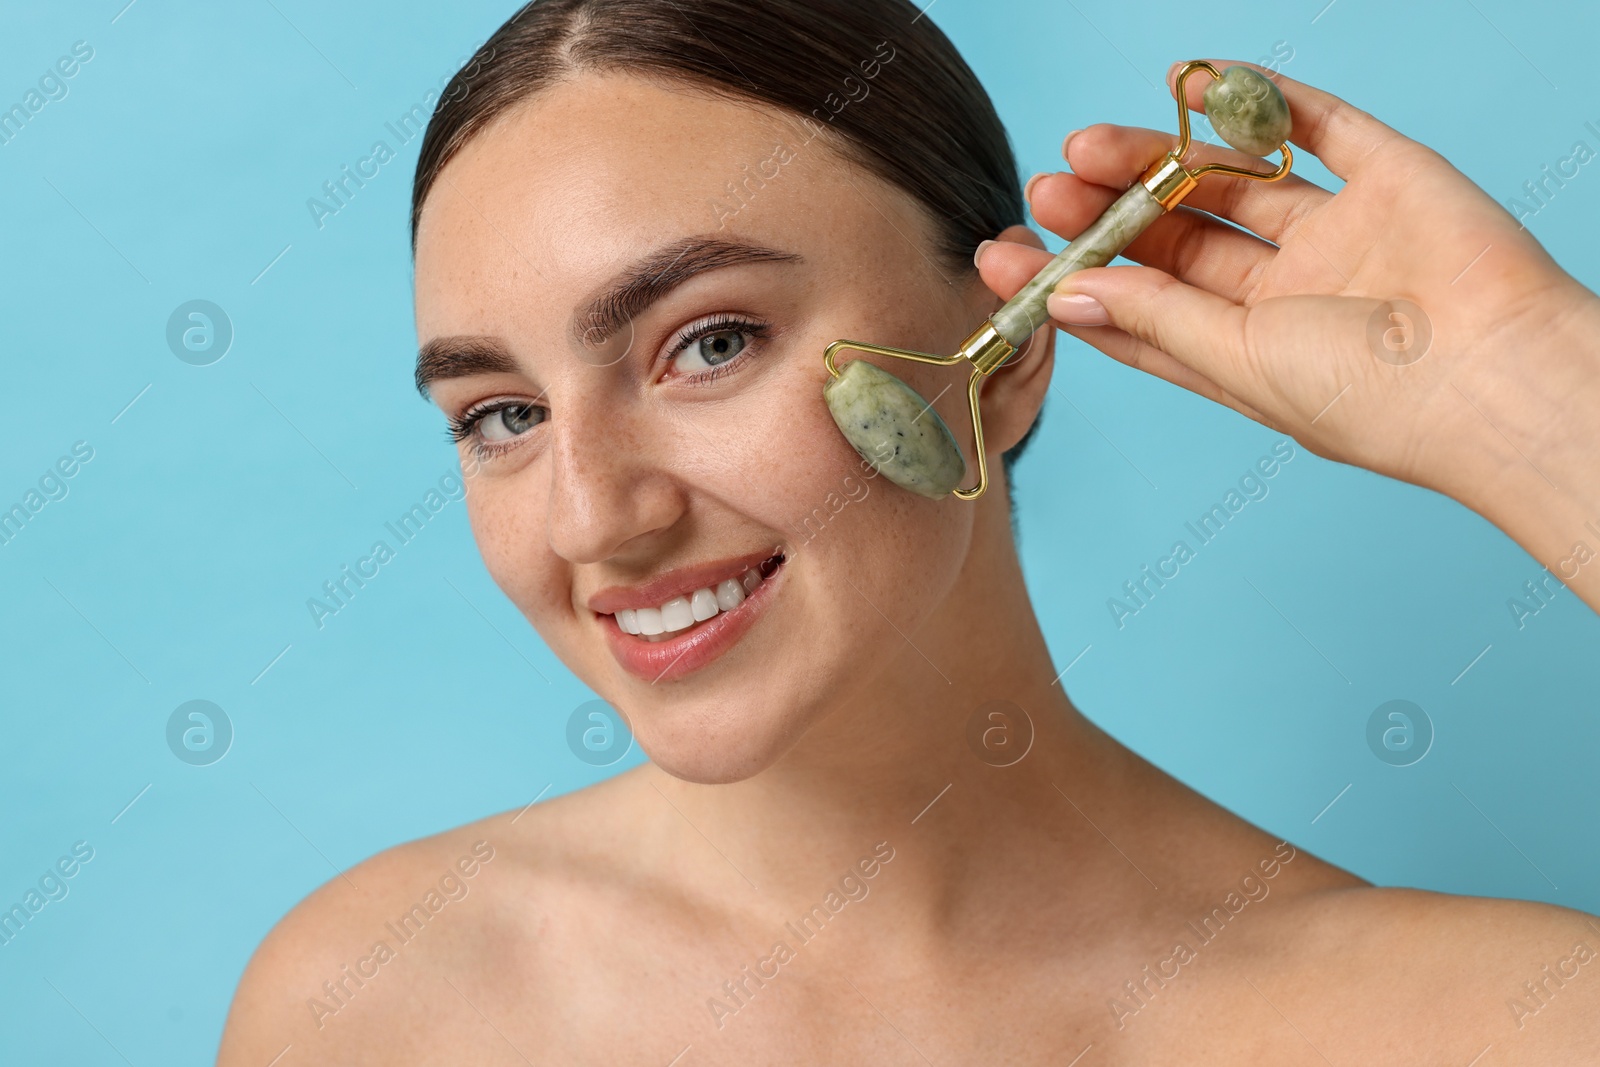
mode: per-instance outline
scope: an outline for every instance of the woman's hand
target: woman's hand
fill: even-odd
[[[1125,253],[1139,264],[1081,271],[1063,280],[1049,307],[1059,326],[1108,355],[1230,407],[1292,437],[1316,453],[1444,492],[1491,519],[1600,609],[1600,300],[1565,273],[1515,219],[1438,154],[1330,94],[1275,75],[1295,117],[1291,142],[1315,155],[1346,184],[1336,195],[1293,175],[1273,184],[1207,175],[1179,209],[1152,225]],[[1036,221],[1070,240],[1175,142],[1169,133],[1099,124],[1069,136],[1065,151],[1073,172],[1038,176],[1027,191]],[[1002,298],[1014,294],[1050,257],[1018,243],[993,243],[978,252],[982,277]],[[1203,148],[1185,162],[1245,161],[1232,150]],[[1207,78],[1191,77],[1188,106],[1197,111]]]

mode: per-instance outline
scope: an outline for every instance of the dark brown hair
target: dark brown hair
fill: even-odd
[[[500,27],[446,88],[423,136],[414,180],[410,221],[413,255],[423,203],[442,169],[461,147],[501,113],[576,71],[637,73],[771,106],[819,123],[834,135],[828,142],[863,169],[909,194],[927,213],[936,233],[934,255],[959,272],[972,271],[971,257],[978,243],[1023,220],[1023,199],[1014,157],[1005,131],[984,88],[945,35],[908,0],[532,0]],[[1039,425],[1037,420],[1026,436],[1004,455],[1007,471]],[[837,106],[832,101],[869,98],[871,104]],[[891,62],[882,63],[884,42],[891,49]]]

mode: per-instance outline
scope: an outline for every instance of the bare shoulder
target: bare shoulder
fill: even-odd
[[[1548,904],[1376,887],[1344,887],[1292,895],[1251,933],[1248,950],[1241,958],[1255,989],[1243,990],[1286,1037],[1315,1043],[1319,1052],[1338,1061],[1358,1056],[1381,1060],[1403,1050],[1419,1061],[1468,1063],[1483,1054],[1483,1067],[1506,1064],[1591,1064],[1600,1060],[1600,922],[1582,912]]]
[[[223,1037],[218,1064],[266,1064],[290,1048],[320,1050],[309,1061],[365,1062],[358,1053],[368,1033],[399,1014],[417,997],[419,964],[434,962],[465,934],[462,919],[473,909],[473,888],[502,855],[479,823],[385,850],[323,884],[281,919],[257,948],[239,983]]]
[[[295,1063],[394,1064],[462,1054],[464,1033],[476,1034],[466,1044],[495,1037],[484,1025],[486,977],[527,978],[529,958],[518,951],[525,929],[565,886],[584,879],[585,843],[612,804],[598,796],[617,787],[604,783],[557,799],[508,812],[388,849],[327,881],[286,914],[259,945],[240,980],[222,1039],[219,1067],[261,1067],[293,1047]]]

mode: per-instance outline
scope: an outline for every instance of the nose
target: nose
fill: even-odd
[[[662,461],[671,451],[654,447],[669,443],[654,440],[647,419],[630,414],[612,404],[578,408],[571,405],[551,419],[549,496],[546,533],[553,551],[571,563],[594,563],[613,558],[631,542],[668,529],[682,516],[686,505],[682,488],[668,473]]]

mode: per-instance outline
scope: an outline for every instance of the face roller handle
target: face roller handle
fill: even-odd
[[[1115,259],[1130,243],[1167,210],[1144,185],[1135,183],[989,319],[997,334],[1014,348],[1020,348],[1048,319],[1046,303],[1058,283],[1069,274],[1082,269],[1103,266]]]

